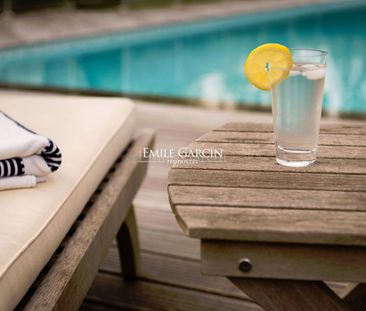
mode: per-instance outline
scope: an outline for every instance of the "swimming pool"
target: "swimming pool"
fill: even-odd
[[[34,86],[45,86],[72,89],[105,91],[139,95],[147,95],[205,101],[211,103],[268,106],[270,102],[270,94],[256,89],[247,82],[243,74],[243,66],[246,56],[254,47],[267,42],[278,42],[290,47],[315,48],[329,51],[328,68],[324,109],[332,113],[366,113],[366,17],[366,1],[352,0],[345,2],[339,2],[301,7],[278,11],[239,16],[124,33],[117,33],[94,37],[0,50],[0,82]]]

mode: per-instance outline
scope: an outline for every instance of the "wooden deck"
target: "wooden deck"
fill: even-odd
[[[160,311],[167,310],[171,311],[220,310],[261,310],[225,278],[202,276],[200,272],[199,255],[199,241],[185,237],[181,231],[170,209],[167,193],[167,177],[170,165],[164,164],[151,163],[149,168],[147,177],[134,202],[136,208],[142,254],[142,271],[137,281],[131,282],[122,281],[116,245],[112,246],[89,293],[82,306],[81,310],[155,310]],[[138,119],[140,127],[154,127],[157,131],[157,148],[164,148],[185,146],[206,132],[225,123],[242,121],[271,122],[271,115],[263,113],[219,111],[205,110],[197,108],[140,103],[138,107]]]
[[[145,181],[134,202],[136,211],[141,247],[142,272],[138,280],[134,282],[124,282],[121,277],[117,247],[113,244],[90,291],[82,306],[81,310],[180,310],[184,311],[191,310],[261,310],[257,306],[249,301],[237,288],[224,278],[201,276],[199,260],[199,242],[185,237],[181,231],[171,211],[167,194],[167,178],[170,165],[164,164],[151,163]],[[229,121],[251,120],[266,121],[270,120],[270,115],[260,113],[222,112],[176,106],[148,104],[139,104],[138,109],[138,122],[140,127],[151,127],[157,130],[156,148],[172,148],[184,146],[211,129]]]

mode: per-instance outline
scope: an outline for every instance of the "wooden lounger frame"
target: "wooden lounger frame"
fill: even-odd
[[[70,230],[58,249],[25,296],[15,310],[39,311],[60,310],[78,310],[107,252],[116,236],[117,239],[122,268],[122,274],[124,278],[130,279],[135,277],[139,268],[137,229],[132,201],[144,178],[147,167],[147,162],[139,161],[145,147],[152,147],[155,134],[151,131],[144,131],[134,140],[115,163],[101,183]]]

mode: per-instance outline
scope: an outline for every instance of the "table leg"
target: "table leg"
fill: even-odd
[[[239,288],[254,300],[257,304],[261,306],[267,311],[343,311],[350,310],[344,302],[329,288],[321,281],[282,280],[272,279],[260,279],[244,278],[230,277],[229,279]]]
[[[122,270],[122,274],[125,280],[129,280],[134,279],[137,275],[139,268],[139,247],[137,227],[136,222],[134,210],[134,206],[131,206],[126,218],[121,227],[117,235],[117,240]]]

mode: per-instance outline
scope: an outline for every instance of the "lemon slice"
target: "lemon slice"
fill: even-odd
[[[258,88],[264,90],[270,90],[275,85],[287,78],[292,67],[293,62],[290,50],[285,46],[278,44],[269,43],[260,46],[254,49],[249,55],[246,61],[244,69],[246,76],[251,83]]]

